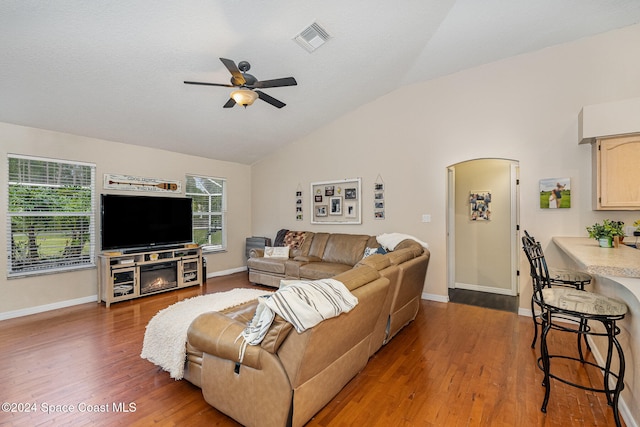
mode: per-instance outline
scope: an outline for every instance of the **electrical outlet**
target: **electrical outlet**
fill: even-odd
[[[431,215],[429,214],[423,214],[422,217],[422,221],[423,223],[427,223],[431,222]]]

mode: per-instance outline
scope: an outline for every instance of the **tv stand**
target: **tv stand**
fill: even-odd
[[[119,251],[105,252],[99,255],[98,272],[98,303],[105,302],[107,307],[112,303],[128,300],[148,295],[197,285],[201,286],[206,279],[202,277],[202,252],[200,248],[189,245],[179,245],[173,247],[153,248],[143,249],[132,252]]]

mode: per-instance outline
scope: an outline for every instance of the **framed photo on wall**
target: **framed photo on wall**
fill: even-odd
[[[362,209],[361,192],[361,178],[350,179],[331,181],[326,181],[311,183],[311,193],[313,196],[311,200],[312,224],[362,224],[361,213]]]
[[[570,178],[548,178],[539,180],[540,208],[544,209],[571,208],[571,191]]]
[[[469,196],[470,210],[470,219],[473,221],[489,221],[491,218],[491,202],[492,198],[491,191],[482,190],[484,191],[471,191]]]

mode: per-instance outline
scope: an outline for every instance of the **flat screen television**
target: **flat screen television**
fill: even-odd
[[[182,197],[141,196],[102,194],[101,199],[101,244],[102,250],[126,249],[170,246],[192,242],[192,199]]]

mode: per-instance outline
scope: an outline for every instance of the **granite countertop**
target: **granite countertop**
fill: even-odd
[[[596,240],[584,237],[553,237],[553,242],[583,268],[585,272],[603,276],[612,276],[634,278],[640,278],[640,250],[623,245],[621,245],[617,248],[601,248]]]

